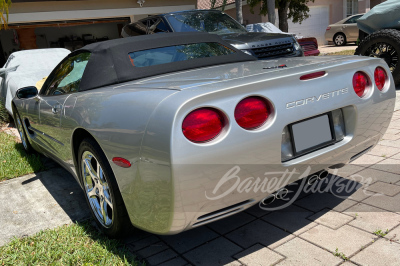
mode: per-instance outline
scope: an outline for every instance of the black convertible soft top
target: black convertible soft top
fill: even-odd
[[[70,54],[71,56],[84,52],[90,52],[91,56],[82,77],[79,90],[83,91],[110,85],[162,74],[191,69],[222,64],[257,60],[255,57],[245,54],[224,41],[218,36],[213,34],[192,32],[190,33],[167,33],[139,36],[119,39],[101,42],[88,45]],[[134,52],[164,47],[191,44],[195,43],[218,43],[234,51],[234,53],[225,55],[195,59],[145,67],[133,67],[128,54]]]

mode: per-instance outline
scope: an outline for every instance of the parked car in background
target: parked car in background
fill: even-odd
[[[308,37],[298,36],[295,34],[282,32],[281,30],[271,23],[269,22],[265,22],[267,23],[262,23],[250,24],[246,26],[246,30],[250,32],[254,32],[275,33],[280,33],[290,35],[295,37],[302,48],[303,51],[305,56],[317,56],[321,53],[318,49],[318,42],[316,38],[314,37]]]
[[[318,42],[316,38],[314,37],[304,37],[306,38],[301,38],[297,39],[297,40],[302,48],[305,56],[317,56],[321,53],[320,52],[318,48]]]
[[[43,78],[47,77],[57,64],[71,52],[69,50],[62,48],[50,48],[48,49],[39,49],[19,51],[11,54],[4,66],[0,70],[0,79],[1,83],[0,88],[0,98],[4,103],[6,108],[11,115],[12,113],[11,102],[15,95],[16,91],[20,88],[34,85]]]
[[[357,20],[364,15],[362,14],[358,14],[346,18],[336,23],[329,25],[326,30],[325,37],[326,41],[333,42],[337,46],[341,46],[345,45],[349,42],[357,42],[359,33],[359,30],[357,26]]]
[[[156,234],[175,234],[219,220],[244,210],[258,203],[267,205],[271,196],[289,184],[316,173],[319,179],[327,176],[326,168],[343,166],[372,149],[382,138],[390,122],[394,108],[396,92],[389,68],[382,59],[354,56],[280,58],[268,60],[259,60],[238,50],[216,35],[204,33],[169,33],[118,39],[89,45],[70,54],[50,74],[39,93],[35,87],[20,88],[13,100],[13,113],[24,147],[28,150],[34,149],[57,161],[73,175],[81,186],[96,223],[109,236],[125,235],[131,225]]]
[[[217,10],[192,10],[188,11],[183,11],[175,12],[153,16],[143,19],[125,26],[122,31],[122,36],[126,37],[157,33],[178,32],[207,32],[212,34],[216,34],[236,48],[259,59],[282,57],[294,57],[303,56],[304,54],[299,44],[293,36],[280,33],[271,33],[249,32],[239,23],[227,14]]]

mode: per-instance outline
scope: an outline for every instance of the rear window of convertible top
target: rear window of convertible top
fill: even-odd
[[[169,63],[201,58],[212,57],[227,55],[235,53],[235,51],[218,43],[196,43],[194,44],[188,44],[175,46],[171,46],[139,51],[129,53],[129,59],[134,67],[144,67],[165,64]]]

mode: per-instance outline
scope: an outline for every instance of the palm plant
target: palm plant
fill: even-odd
[[[11,5],[11,0],[0,0],[0,30],[3,29],[7,29],[8,27],[9,8]]]

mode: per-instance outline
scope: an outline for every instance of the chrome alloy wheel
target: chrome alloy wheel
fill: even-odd
[[[100,164],[94,155],[90,151],[85,151],[82,155],[81,167],[84,186],[86,194],[91,208],[100,224],[106,228],[108,228],[112,226],[114,216],[113,207],[113,203],[108,183],[103,172],[103,170]]]
[[[28,151],[27,139],[23,126],[18,114],[16,116],[16,123],[17,129],[19,133],[21,140],[22,143],[26,151],[27,149]]]
[[[335,43],[339,46],[343,45],[345,41],[345,39],[343,35],[342,34],[338,34],[335,38]]]

